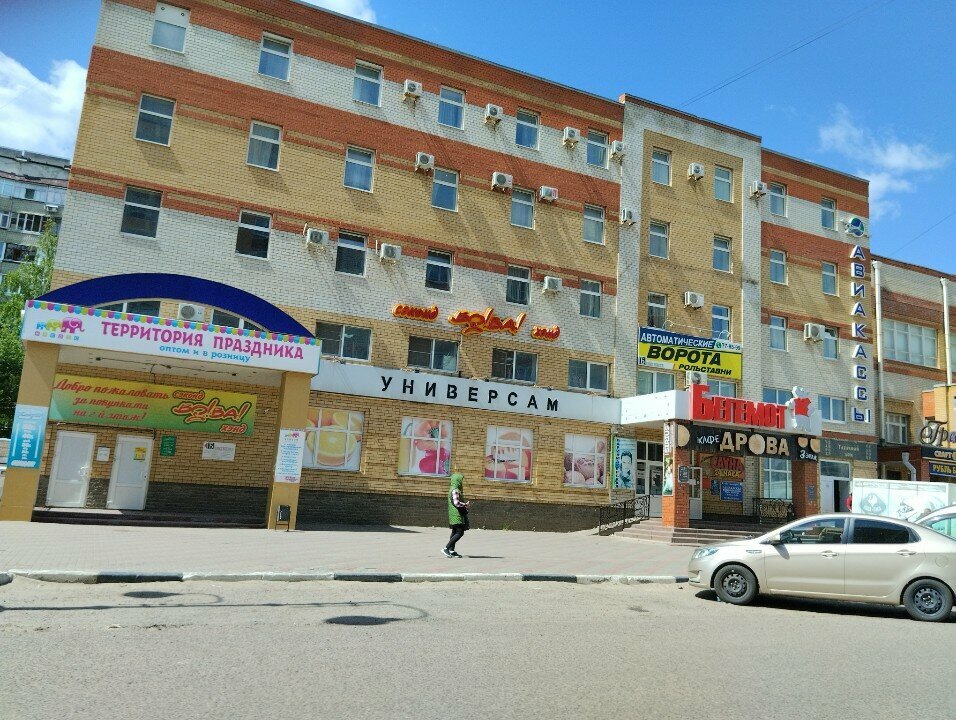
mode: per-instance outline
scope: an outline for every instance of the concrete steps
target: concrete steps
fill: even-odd
[[[265,528],[265,521],[246,516],[231,516],[213,515],[201,516],[143,511],[82,508],[59,508],[35,507],[32,520],[36,522],[93,525],[186,527],[209,528]]]
[[[616,537],[663,543],[682,546],[695,547],[752,537],[767,532],[769,528],[753,528],[744,523],[730,524],[726,526],[715,524],[709,527],[674,528],[663,526],[659,518],[652,518],[632,525],[616,533]]]

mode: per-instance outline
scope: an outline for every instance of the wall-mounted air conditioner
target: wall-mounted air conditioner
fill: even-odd
[[[824,325],[815,323],[806,323],[804,326],[804,338],[806,341],[817,342],[823,341],[827,336],[826,328]]]
[[[687,370],[685,375],[686,381],[686,386],[690,387],[692,385],[708,385],[708,377],[706,373],[698,371]]]
[[[559,293],[562,289],[562,278],[551,276],[545,276],[543,279],[542,293]]]
[[[497,171],[492,174],[491,185],[492,189],[498,189],[502,190],[511,189],[513,185],[513,180],[512,176],[503,172],[497,172]]]
[[[417,171],[428,172],[434,169],[435,160],[433,155],[423,152],[416,153],[415,168]]]
[[[304,230],[304,234],[307,246],[312,247],[319,247],[323,248],[328,246],[330,239],[329,232],[324,230],[306,227]]]
[[[544,202],[555,202],[558,198],[558,192],[557,188],[548,186],[541,186],[539,192],[539,199]]]
[[[500,122],[504,115],[504,111],[502,107],[494,104],[489,103],[486,106],[484,114],[484,120],[486,124],[490,124],[495,127]]]
[[[620,162],[624,158],[626,151],[626,146],[624,141],[618,140],[610,142],[610,148],[611,158]]]
[[[627,208],[622,208],[620,212],[620,224],[628,226],[633,225],[636,221],[633,209]]]
[[[758,180],[754,180],[750,186],[750,197],[757,199],[767,194],[768,190],[767,184]]]
[[[178,319],[191,322],[202,322],[205,318],[206,309],[202,306],[186,303],[178,305],[177,317]]]
[[[379,252],[379,259],[383,262],[397,262],[401,257],[401,246],[387,243],[383,243],[380,247]]]
[[[704,294],[688,291],[684,293],[684,306],[698,309],[703,307],[705,299]]]
[[[569,126],[564,128],[563,133],[563,144],[573,148],[581,140],[581,134],[579,129]]]
[[[421,97],[422,93],[422,86],[420,82],[408,79],[404,80],[403,95],[403,100],[411,100],[413,103]]]
[[[705,175],[705,169],[703,164],[695,162],[689,163],[688,172],[688,179],[695,181],[701,180]]]

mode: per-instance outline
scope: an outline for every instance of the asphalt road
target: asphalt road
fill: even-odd
[[[0,589],[0,718],[236,719],[269,717],[321,719],[444,718],[840,718],[954,717],[956,694],[952,687],[952,650],[956,645],[956,616],[947,624],[924,624],[909,620],[901,610],[793,600],[768,600],[755,607],[739,608],[716,602],[711,594],[680,585],[636,586],[514,582],[395,584],[332,582],[286,583],[176,583],[90,586],[51,584],[18,578]]]

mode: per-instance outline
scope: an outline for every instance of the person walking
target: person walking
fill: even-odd
[[[455,549],[456,544],[469,528],[468,513],[470,502],[466,502],[463,496],[463,474],[456,471],[451,476],[448,497],[448,511],[451,534],[448,544],[442,550],[443,554],[448,558],[462,557]]]

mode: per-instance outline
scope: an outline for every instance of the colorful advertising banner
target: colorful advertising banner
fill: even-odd
[[[630,438],[614,437],[612,441],[612,454],[613,458],[612,471],[612,488],[617,489],[635,489],[634,476],[634,460],[637,449],[636,440]]]
[[[48,411],[47,407],[17,404],[13,421],[7,463],[8,467],[29,468],[39,468],[43,445]]]
[[[58,374],[55,379],[49,418],[56,421],[137,428],[151,428],[245,436],[252,436],[256,411],[256,396],[242,393],[200,389],[185,386],[161,385],[92,377]]]
[[[685,335],[656,328],[639,327],[638,365],[675,371],[691,371],[702,372],[715,379],[742,379],[742,345],[724,340]]]
[[[952,479],[956,480],[956,464],[945,462],[941,462],[929,461],[929,472],[930,476]]]
[[[364,430],[364,413],[360,411],[326,408],[310,407],[308,411],[308,425],[306,429],[305,447],[303,465],[307,468],[344,471],[358,471],[360,467]]]

